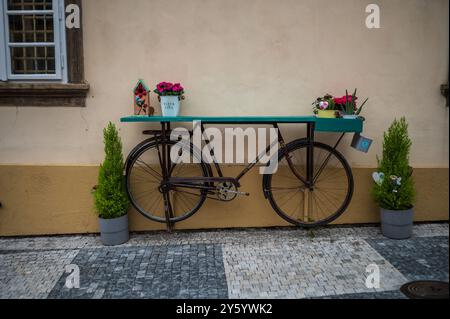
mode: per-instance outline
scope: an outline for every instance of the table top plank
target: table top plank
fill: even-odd
[[[245,123],[249,122],[256,123],[271,123],[275,122],[280,123],[284,123],[289,122],[296,123],[303,122],[301,123],[315,122],[316,118],[315,116],[235,116],[219,116],[215,117],[207,116],[182,116],[174,117],[152,116],[153,117],[145,116],[135,116],[129,116],[121,119],[122,122],[186,122],[199,121],[211,123],[225,122],[236,123]]]
[[[361,133],[363,129],[363,121],[360,119],[334,119],[318,118],[314,115],[306,116],[238,116],[234,117],[228,116],[219,116],[215,117],[205,116],[180,116],[176,117],[148,116],[140,116],[134,115],[121,118],[121,122],[128,123],[159,123],[163,122],[168,123],[178,123],[200,121],[206,124],[270,124],[274,123],[287,124],[315,123],[315,130],[319,132],[354,132]]]

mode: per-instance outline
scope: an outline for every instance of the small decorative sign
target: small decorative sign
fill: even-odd
[[[134,114],[137,115],[144,115],[153,116],[154,114],[154,108],[150,106],[150,97],[149,93],[150,91],[148,87],[141,78],[134,88],[133,93],[134,91]]]
[[[365,153],[369,153],[368,152],[372,144],[373,140],[370,139],[362,136],[360,133],[355,133],[355,134],[352,141],[351,146],[357,150]]]
[[[372,175],[373,179],[378,186],[381,186],[383,183],[385,178],[385,174],[381,172],[374,172]]]

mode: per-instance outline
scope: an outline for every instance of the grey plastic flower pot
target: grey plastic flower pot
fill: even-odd
[[[100,229],[101,235],[101,239],[102,243],[106,246],[111,246],[120,245],[127,242],[129,240],[128,215],[126,215],[121,217],[113,219],[105,219],[99,218]]]
[[[400,211],[396,211],[388,210],[381,208],[381,224],[382,234],[387,237],[391,239],[407,239],[411,237],[413,232],[413,219],[414,215],[413,208],[409,210]]]

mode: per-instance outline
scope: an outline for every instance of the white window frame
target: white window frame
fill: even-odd
[[[11,80],[14,81],[28,81],[41,80],[56,81],[66,83],[68,82],[67,75],[66,46],[65,13],[64,0],[52,0],[52,10],[8,10],[7,5],[7,0],[0,0],[1,13],[4,23],[0,23],[0,63],[1,68],[0,75],[0,80],[5,81]],[[9,42],[9,15],[22,15],[24,14],[52,14],[54,26],[54,42],[50,43],[29,42],[25,43],[13,43]],[[30,47],[40,46],[55,47],[55,74],[13,74],[11,64],[11,52],[10,48],[15,47]]]

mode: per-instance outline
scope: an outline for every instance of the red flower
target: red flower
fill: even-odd
[[[353,96],[349,95],[348,96],[344,96],[339,98],[334,98],[333,100],[335,104],[341,105],[345,105],[347,101],[350,103],[354,103],[356,106],[357,96],[353,102]]]

